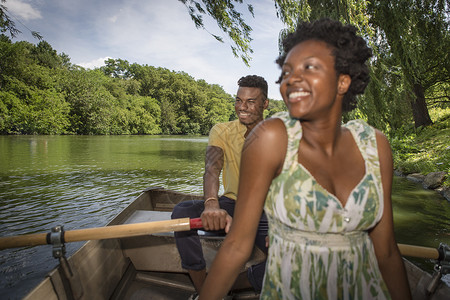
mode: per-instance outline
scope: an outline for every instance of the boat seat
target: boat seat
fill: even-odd
[[[181,263],[178,251],[175,245],[174,232],[166,232],[126,238],[121,239],[121,242],[124,255],[129,258],[138,271],[175,272],[188,273],[181,267]],[[200,240],[208,271],[210,266],[216,255],[219,248],[225,237],[225,233],[209,232],[198,230]],[[171,212],[167,212],[146,210],[136,210],[123,224],[129,224],[156,221],[171,220]],[[250,266],[264,260],[265,255],[256,245],[249,260],[242,269],[244,270]]]

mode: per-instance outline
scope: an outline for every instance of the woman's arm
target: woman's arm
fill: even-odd
[[[393,171],[393,166],[391,150],[388,140],[381,132],[377,131],[376,135],[378,152],[380,163],[381,178],[383,187],[384,205],[383,215],[380,221],[371,231],[369,235],[373,243],[378,263],[381,273],[391,295],[392,299],[411,299],[411,295],[404,265],[398,248],[395,240],[393,226],[393,218],[391,198],[391,194]]]
[[[231,288],[241,268],[248,259],[253,248],[256,233],[266,196],[272,180],[279,172],[282,166],[286,152],[281,145],[287,145],[287,137],[284,125],[279,119],[270,119],[261,123],[253,129],[246,141],[242,152],[238,194],[232,226],[223,243],[215,259],[201,291],[200,299],[221,299]]]

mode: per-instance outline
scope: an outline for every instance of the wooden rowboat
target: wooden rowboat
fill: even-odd
[[[26,300],[79,299],[185,299],[195,292],[186,271],[182,269],[179,256],[174,241],[173,232],[155,234],[117,239],[91,240],[86,243],[68,259],[60,258],[60,265],[48,274],[46,278],[25,297]],[[179,202],[203,198],[199,195],[186,194],[159,188],[149,188],[140,195],[126,208],[111,221],[108,226],[170,219],[170,215],[173,208]],[[432,280],[432,276],[406,260],[405,262],[414,299],[449,299],[450,287],[439,281],[434,293],[428,296],[426,290]],[[224,237],[211,236],[203,232],[201,240],[208,269]],[[233,295],[233,299],[257,299],[258,295],[251,291],[242,291]],[[247,266],[263,259],[263,253],[256,247]]]

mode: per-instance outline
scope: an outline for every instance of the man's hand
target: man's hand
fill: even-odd
[[[216,207],[205,207],[205,209],[201,215],[202,222],[204,230],[218,230],[225,229],[225,232],[228,233],[232,222],[232,217],[223,209]]]

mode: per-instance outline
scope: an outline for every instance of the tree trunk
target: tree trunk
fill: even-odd
[[[415,123],[415,127],[431,125],[432,121],[429,115],[428,110],[425,99],[424,93],[424,89],[422,85],[416,82],[413,86],[414,97],[411,102],[413,117]]]

